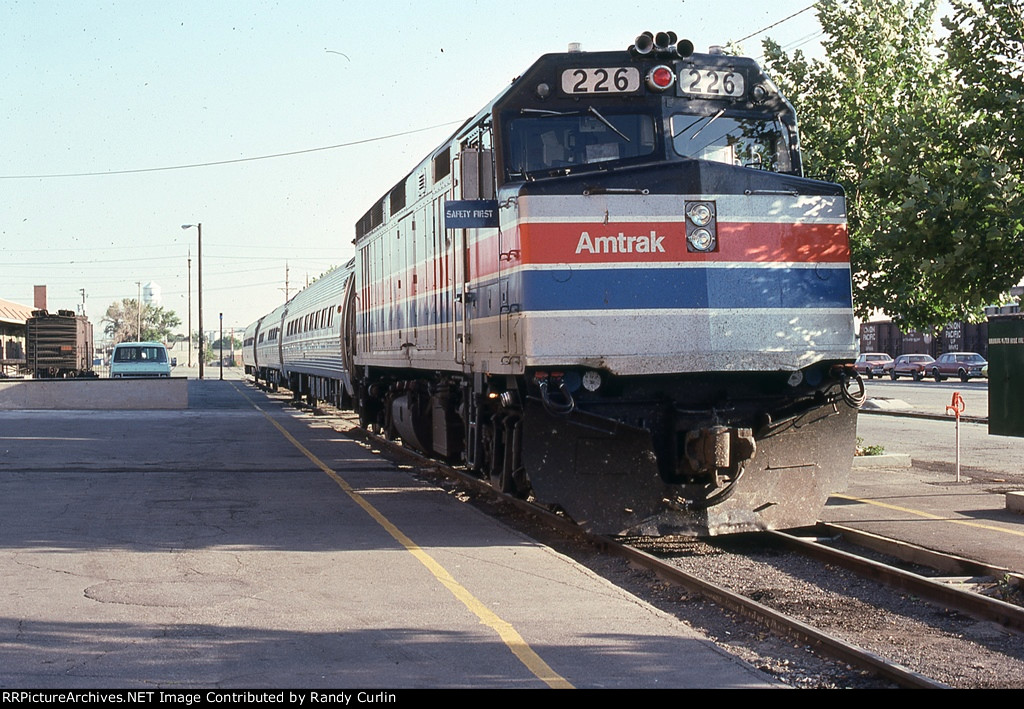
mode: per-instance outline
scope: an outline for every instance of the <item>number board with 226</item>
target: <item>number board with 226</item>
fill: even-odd
[[[641,82],[639,69],[635,67],[608,67],[604,68],[585,68],[569,69],[562,72],[561,79],[561,86],[564,93],[577,95],[585,94],[632,93],[640,90]]]
[[[742,73],[723,68],[703,68],[689,67],[680,70],[678,78],[678,90],[680,94],[710,97],[716,97],[739,98],[745,95],[745,79]]]

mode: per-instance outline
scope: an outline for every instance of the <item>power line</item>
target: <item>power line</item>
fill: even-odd
[[[464,122],[464,120],[451,121],[422,128],[334,145],[267,155],[218,161],[161,167],[115,170],[100,172],[67,173],[53,174],[23,175],[0,175],[0,179],[36,179],[105,176],[131,174],[188,169],[223,165],[271,159],[336,149],[385,140],[432,130]]]
[[[77,267],[87,265],[123,263],[132,263],[142,261],[177,261],[181,256],[160,256],[156,257],[145,257],[113,259],[76,260],[60,261],[44,261],[6,262],[5,266],[13,267],[36,266],[43,266],[54,267],[58,266]]]
[[[776,22],[735,41],[737,44],[742,42],[777,26],[815,7],[814,3]]]

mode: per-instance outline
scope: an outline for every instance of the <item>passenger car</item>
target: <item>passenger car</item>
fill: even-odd
[[[892,380],[896,380],[901,376],[911,376],[916,381],[921,381],[929,371],[929,366],[936,360],[928,354],[904,354],[897,357],[894,361],[890,371],[890,376]]]
[[[958,376],[962,382],[966,382],[973,377],[982,377],[982,368],[988,363],[980,354],[969,352],[949,352],[941,355],[932,363],[928,367],[928,371],[934,378],[938,382],[952,376]]]
[[[882,377],[892,364],[893,360],[891,356],[885,353],[861,353],[855,362],[854,367],[858,373],[866,375],[869,379],[875,376]]]
[[[113,352],[110,365],[110,378],[145,377],[170,377],[171,367],[166,347],[162,343],[154,342],[125,342],[116,345]]]

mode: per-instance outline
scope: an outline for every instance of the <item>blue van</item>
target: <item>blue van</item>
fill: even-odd
[[[170,361],[166,347],[162,343],[154,342],[125,342],[116,345],[113,352],[110,363],[110,378],[143,377],[170,377],[171,369]]]

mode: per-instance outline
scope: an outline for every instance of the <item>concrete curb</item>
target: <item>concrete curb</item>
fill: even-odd
[[[880,455],[858,456],[853,457],[853,468],[909,468],[912,464],[911,457],[907,454],[884,454]]]
[[[877,408],[861,408],[860,413],[865,414],[933,420],[942,420],[954,422],[956,417],[946,414],[934,414],[892,409],[892,410]],[[960,421],[964,423],[988,424],[988,417],[976,416],[961,416]]]
[[[123,410],[188,409],[188,381],[183,377],[157,378],[141,378],[107,379],[96,378],[25,380],[5,380],[0,383],[0,410]]]

